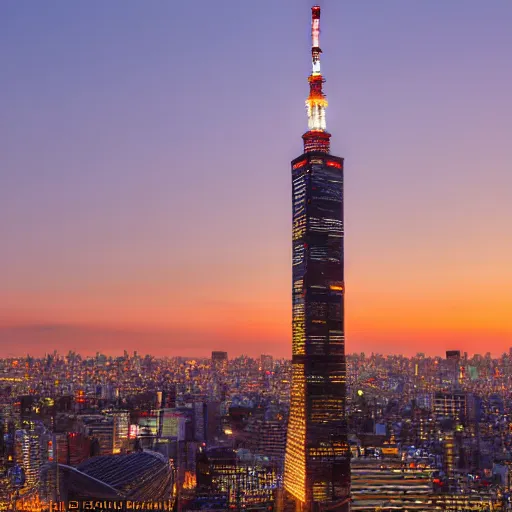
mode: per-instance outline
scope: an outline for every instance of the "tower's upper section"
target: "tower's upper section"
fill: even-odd
[[[321,73],[320,58],[321,50],[319,41],[320,31],[320,6],[312,6],[312,72],[308,79],[310,86],[310,92],[306,101],[306,105],[308,118],[308,131],[303,136],[305,153],[315,151],[329,153],[330,147],[330,135],[326,130],[325,111],[328,103],[322,88],[323,88],[324,79]]]

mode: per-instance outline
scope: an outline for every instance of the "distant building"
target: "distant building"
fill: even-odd
[[[273,370],[273,357],[272,355],[268,355],[262,354],[260,357],[261,370],[265,371],[269,371],[269,372]]]
[[[93,446],[91,449],[93,454],[105,456],[114,454],[114,421],[112,417],[108,418],[102,415],[93,415],[91,416],[84,416],[80,417],[79,422],[81,426],[81,433],[91,438]]]
[[[215,441],[221,434],[222,429],[221,426],[222,417],[221,412],[221,403],[217,401],[209,401],[206,405],[206,442],[209,444],[214,443]]]
[[[211,355],[212,362],[214,365],[223,364],[227,363],[228,359],[228,353],[224,351],[212,351],[212,357]]]
[[[186,434],[186,426],[187,418],[183,412],[178,411],[174,409],[164,409],[163,412],[162,425],[162,429],[161,433],[162,437],[171,437],[176,438],[177,441],[184,441]]]
[[[461,353],[460,350],[448,350],[450,351],[446,351],[446,358],[447,360],[451,360],[460,361],[461,357]]]
[[[55,433],[48,442],[48,458],[49,462],[57,462],[63,464],[74,466],[78,465],[91,456],[91,438],[79,432],[69,432],[65,433]]]
[[[263,415],[251,415],[245,430],[247,440],[245,445],[252,453],[263,456],[268,458],[269,462],[273,464],[280,469],[283,467],[286,441],[287,423],[287,419],[281,412],[269,410]]]
[[[461,392],[448,393],[438,392],[434,396],[434,412],[438,418],[444,418],[459,421],[465,421],[467,417],[467,403],[466,394]]]
[[[275,468],[264,458],[256,456],[247,451],[241,450],[236,451],[227,447],[215,447],[207,450],[201,449],[198,454],[197,465],[197,495],[196,499],[198,508],[217,508],[247,510],[266,508],[273,505],[274,494],[278,486],[278,477]]]
[[[129,437],[129,433],[130,415],[128,411],[124,412],[115,412],[113,415],[113,453],[123,453],[127,451],[128,447]]]
[[[206,437],[206,425],[207,407],[204,402],[200,401],[200,402],[193,402],[194,420],[194,440],[200,442],[205,441]]]
[[[42,465],[47,459],[43,453],[43,440],[40,433],[35,431],[17,430],[15,440],[15,462],[24,470],[26,486],[33,489],[39,482],[39,475]]]
[[[227,381],[228,367],[228,356],[227,352],[219,351],[212,351],[212,358],[211,371],[212,369],[210,388],[210,398],[213,400],[224,400],[225,396],[225,390]]]
[[[445,492],[456,492],[455,468],[456,470],[456,452],[455,437],[453,431],[447,431],[443,433],[444,461],[444,470],[447,480],[447,486],[445,486]]]

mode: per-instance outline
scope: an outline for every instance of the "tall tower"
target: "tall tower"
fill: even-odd
[[[325,114],[327,101],[322,89],[324,81],[320,67],[320,7],[312,7],[312,72],[309,77],[310,93],[306,102],[309,130],[303,135],[304,153],[291,162],[293,203],[293,281],[292,288],[293,310],[293,344],[291,398],[285,462],[284,485],[286,502],[294,502],[296,510],[307,511],[332,510],[345,511],[349,509],[350,482],[350,451],[347,440],[345,415],[346,397],[346,371],[344,325],[344,237],[343,210],[343,159],[330,154],[330,135],[326,130]]]

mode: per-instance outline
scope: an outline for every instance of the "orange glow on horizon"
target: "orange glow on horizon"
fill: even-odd
[[[399,298],[386,302],[354,292],[347,296],[346,309],[347,313],[346,324],[347,352],[373,351],[383,353],[402,353],[410,355],[420,352],[431,354],[441,354],[447,349],[456,347],[469,352],[484,352],[501,353],[507,351],[512,342],[512,321],[509,314],[512,303],[497,300],[482,304],[478,301],[458,301],[445,299],[437,301]],[[170,350],[175,339],[179,347],[179,340],[203,340],[203,353],[207,355],[209,346],[221,346],[231,353],[246,353],[250,355],[259,355],[261,342],[270,343],[269,348],[278,356],[287,357],[291,355],[291,305],[286,301],[272,303],[211,305],[198,316],[194,308],[181,308],[172,315],[168,308],[139,311],[134,307],[127,304],[108,315],[80,315],[42,316],[36,321],[32,320],[28,325],[69,325],[84,330],[83,339],[87,339],[87,330],[104,329],[106,334],[101,339],[108,339],[110,331],[125,336],[127,348],[139,349],[132,344],[141,339],[168,338]],[[4,319],[2,327],[13,325]],[[48,331],[44,339],[52,339]],[[52,347],[44,347],[47,352]],[[160,352],[157,345],[155,352]]]
[[[275,263],[273,252],[254,275],[247,274],[243,267],[207,273],[206,269],[183,268],[183,274],[131,282],[120,279],[88,287],[65,288],[43,295],[17,292],[0,297],[0,302],[10,305],[0,313],[0,347],[4,353],[19,355],[68,347],[84,352],[109,349],[118,353],[123,349],[148,351],[157,355],[207,355],[213,346],[227,350],[232,355],[243,353],[256,356],[267,351],[279,357],[291,357],[291,331],[290,268],[286,248],[275,252],[285,256]],[[350,247],[356,254],[348,253],[346,279],[350,286],[346,298],[346,353],[370,352],[414,354],[421,351],[434,356],[452,348],[470,352],[502,354],[512,345],[512,296],[507,292],[512,286],[512,275],[506,273],[508,259],[486,266],[452,261],[448,254],[434,269],[428,266],[429,253],[415,259],[403,255],[396,262],[391,259],[402,248],[380,250],[378,260],[372,256],[382,242],[376,236],[373,247],[360,248],[352,237]],[[479,285],[470,277],[479,272]]]

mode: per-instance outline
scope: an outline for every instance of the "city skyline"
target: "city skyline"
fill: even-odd
[[[186,5],[149,6],[134,2],[78,7],[59,2],[26,10],[13,2],[1,5],[0,56],[5,62],[7,90],[2,100],[1,153],[5,156],[0,194],[0,231],[5,249],[0,256],[5,283],[0,292],[0,356],[71,349],[82,352],[140,350],[161,355],[207,355],[212,347],[235,353],[289,355],[291,258],[288,235],[291,224],[286,198],[291,194],[286,166],[300,148],[295,135],[306,130],[303,102],[306,92],[308,3],[286,2],[242,6],[228,1],[224,10],[203,1],[199,12]],[[368,9],[326,1],[323,5],[326,54],[324,65],[331,84],[329,130],[336,135],[332,153],[346,157],[346,218],[347,352],[443,353],[448,348],[499,354],[512,345],[511,295],[507,292],[512,283],[509,191],[512,187],[508,163],[508,134],[512,132],[512,70],[506,66],[512,5],[501,1],[485,8],[477,2],[453,2],[450,6],[414,5],[397,1]]]

